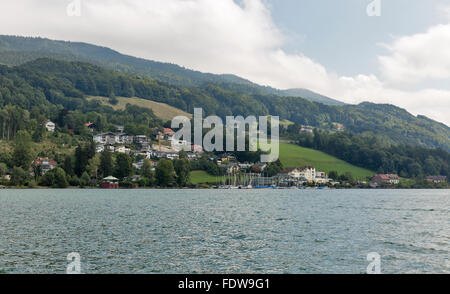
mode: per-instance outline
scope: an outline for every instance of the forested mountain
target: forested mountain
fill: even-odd
[[[125,73],[136,74],[170,84],[183,87],[202,86],[213,84],[217,85],[224,89],[236,91],[247,94],[271,94],[279,96],[300,97],[314,102],[318,102],[330,105],[344,105],[344,103],[310,91],[305,89],[280,90],[269,87],[260,86],[247,80],[234,75],[217,75],[205,73],[184,68],[174,64],[165,63],[147,60],[121,54],[111,49],[84,43],[57,41],[40,38],[31,38],[11,36],[0,36],[0,63],[13,66],[18,65],[40,58],[50,58],[68,61],[78,61],[96,64],[107,68]]]
[[[450,151],[450,127],[424,117],[415,117],[404,110],[391,105],[380,105],[369,103],[357,105],[333,106],[308,101],[297,97],[282,97],[264,94],[243,94],[235,90],[227,90],[215,84],[206,84],[200,87],[186,87],[176,86],[136,75],[130,75],[105,69],[89,63],[61,61],[43,58],[14,67],[0,66],[0,108],[10,105],[31,111],[34,106],[63,107],[69,110],[89,109],[90,102],[86,101],[86,96],[125,97],[138,97],[168,104],[190,113],[197,107],[202,107],[206,115],[216,114],[222,117],[229,115],[277,115],[284,119],[302,124],[331,129],[334,122],[343,124],[347,130],[364,136],[381,138],[385,144],[402,143],[430,147],[439,147]]]

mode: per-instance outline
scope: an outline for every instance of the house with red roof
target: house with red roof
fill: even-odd
[[[400,183],[400,178],[398,175],[394,174],[378,174],[372,178],[371,182],[371,186],[378,187],[376,186],[385,185],[396,185]]]

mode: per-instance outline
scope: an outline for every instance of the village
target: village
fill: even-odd
[[[214,175],[215,180],[205,181],[203,187],[226,189],[257,189],[316,188],[321,189],[334,187],[343,188],[357,187],[362,188],[394,188],[400,185],[401,179],[397,174],[378,174],[366,181],[353,181],[336,177],[318,170],[313,166],[285,167],[279,166],[276,172],[269,168],[270,164],[258,162],[240,162],[233,153],[204,153],[202,146],[194,145],[187,141],[174,139],[175,131],[169,128],[152,128],[152,136],[140,135],[132,135],[125,133],[123,126],[116,126],[116,132],[96,133],[96,126],[92,123],[86,123],[85,127],[91,131],[96,153],[108,152],[118,154],[125,154],[132,158],[132,167],[134,171],[130,177],[119,179],[109,174],[95,183],[99,187],[108,189],[121,187],[121,182],[125,180],[133,182],[132,187],[139,188],[139,182],[142,178],[141,171],[146,160],[150,163],[151,168],[154,172],[162,159],[172,161],[177,160],[181,157],[188,160],[191,166],[202,160],[207,161],[222,172]],[[45,156],[33,159],[31,177],[37,173],[43,175],[58,167],[58,162]],[[445,183],[447,179],[443,176],[430,176],[426,179],[429,183],[436,184]],[[55,132],[55,124],[48,120],[44,126],[49,133]],[[3,180],[9,181],[10,175],[4,175]],[[307,126],[302,131],[307,132],[311,131]]]

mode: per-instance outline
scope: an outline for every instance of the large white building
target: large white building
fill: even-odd
[[[307,182],[312,183],[325,184],[331,181],[327,177],[325,172],[321,172],[317,171],[314,167],[310,166],[305,166],[300,168],[287,168],[283,170],[280,174],[281,178],[282,178],[287,182]]]

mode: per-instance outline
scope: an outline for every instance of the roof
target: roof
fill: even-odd
[[[112,176],[109,176],[103,179],[104,180],[117,181],[120,180]]]
[[[48,162],[49,165],[56,166],[58,165],[56,161],[53,160],[48,158],[49,157],[45,157],[43,158],[40,157],[36,158],[33,162],[33,164],[37,165],[41,165],[45,162],[44,161]]]
[[[448,178],[445,176],[428,176],[427,178],[428,180],[439,181],[444,181]]]
[[[392,174],[379,174],[374,177],[378,177],[383,180],[396,180],[400,179],[398,175]]]
[[[303,171],[309,169],[315,169],[315,167],[311,166],[304,166],[300,168],[300,171]]]

